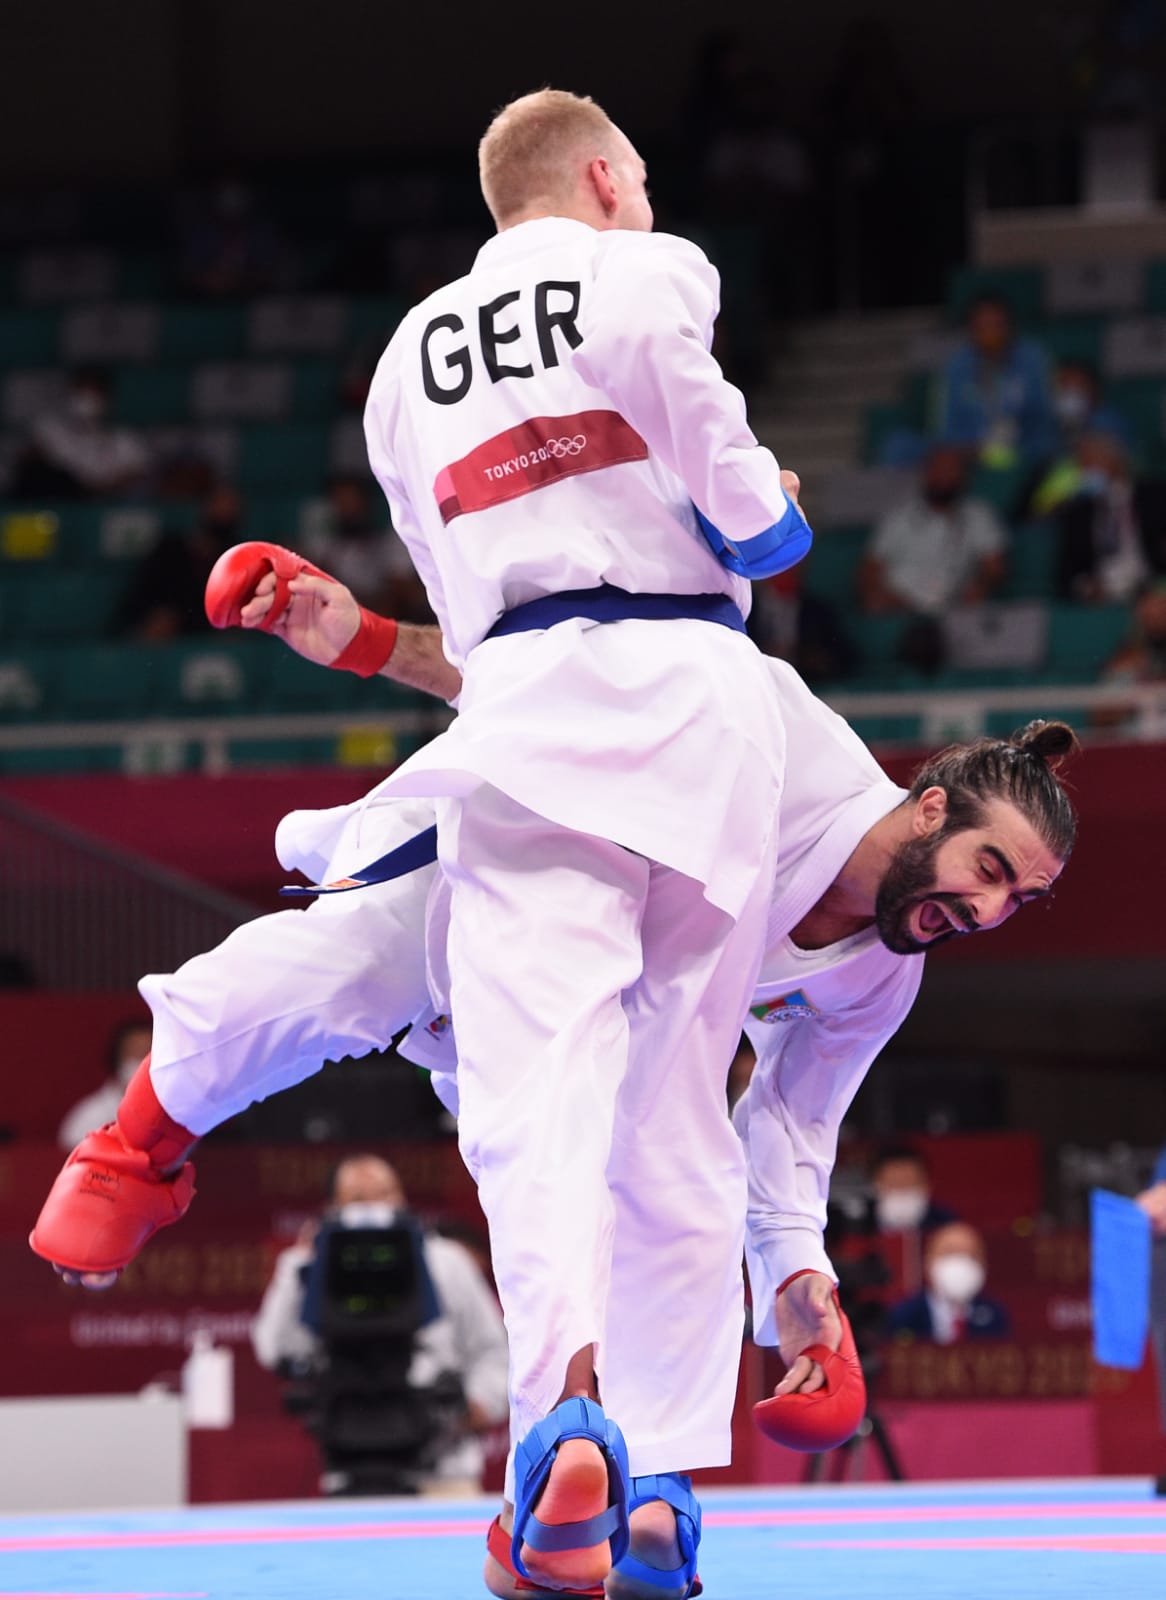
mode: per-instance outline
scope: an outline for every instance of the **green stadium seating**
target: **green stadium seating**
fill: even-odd
[[[223,306],[192,304],[176,304],[165,309],[162,321],[160,352],[162,360],[193,363],[210,360],[240,359],[245,353],[246,307],[242,305]]]
[[[260,701],[272,659],[279,648],[277,642],[240,633],[212,634],[176,641],[156,648],[152,676],[156,708],[165,715],[212,715],[253,710]]]
[[[1055,531],[1051,526],[1044,524],[1031,524],[1017,528],[1014,532],[1008,554],[1008,576],[1004,594],[1010,598],[1046,598],[1054,593],[1057,555]]]
[[[1055,603],[1050,608],[1049,655],[1046,678],[1054,682],[1091,682],[1097,679],[1105,663],[1127,636],[1130,626],[1130,608],[1120,605],[1094,606]]]
[[[1166,405],[1166,379],[1159,377],[1117,379],[1108,384],[1106,392],[1107,403],[1127,420],[1134,433],[1140,459],[1162,440],[1164,427],[1164,409]]]
[[[0,650],[0,724],[42,721],[53,706],[57,662],[53,653],[43,650],[23,648],[15,650],[5,647]]]
[[[1166,313],[1166,259],[1159,259],[1148,264],[1146,276],[1146,299],[1145,310],[1149,313]]]
[[[243,432],[238,476],[241,487],[248,492],[254,491],[318,493],[328,469],[328,429],[326,425],[307,423],[258,423],[247,427]]]
[[[58,362],[58,343],[59,313],[54,309],[38,309],[7,310],[0,312],[0,364],[4,368],[55,366]]]
[[[35,642],[98,639],[106,632],[126,580],[123,572],[50,569],[25,569],[17,573],[6,574],[0,628],[5,638]]]
[[[854,608],[856,599],[856,575],[872,530],[867,526],[829,527],[817,533],[810,557],[803,565],[804,582],[807,590],[847,612]]]
[[[300,359],[295,362],[294,397],[293,404],[295,416],[301,418],[319,418],[332,420],[339,407],[340,378],[336,364],[331,361],[316,359]]]
[[[122,643],[60,649],[58,656],[54,714],[63,719],[89,719],[127,720],[153,712],[156,704],[160,647]]]
[[[1029,328],[1040,322],[1044,312],[1045,288],[1043,270],[1037,267],[992,267],[964,266],[953,271],[948,283],[947,306],[954,320],[962,321],[969,305],[978,295],[989,293],[1002,295],[1008,300],[1019,323]]]
[[[1100,368],[1102,337],[1104,319],[1094,316],[1083,316],[1049,322],[1040,329],[1039,337],[1054,362],[1068,360],[1085,362],[1096,370]]]
[[[189,372],[185,367],[148,365],[139,367],[124,366],[118,369],[116,380],[116,412],[120,421],[135,426],[146,426],[157,423],[186,421],[188,417]]]
[[[408,302],[400,296],[359,296],[350,301],[348,336],[350,347],[367,346],[386,346],[408,308]]]
[[[271,648],[272,659],[267,680],[265,703],[268,708],[281,713],[369,710],[374,710],[365,682],[350,673],[328,671],[302,659],[271,641],[265,641]]]

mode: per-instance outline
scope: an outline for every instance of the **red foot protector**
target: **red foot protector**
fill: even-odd
[[[834,1299],[842,1324],[842,1338],[838,1352],[817,1344],[801,1353],[822,1366],[825,1380],[822,1388],[810,1394],[797,1393],[771,1397],[754,1405],[753,1414],[757,1426],[769,1438],[790,1449],[810,1453],[821,1452],[843,1444],[855,1434],[866,1412],[866,1388],[850,1324],[834,1293]]]
[[[85,1137],[68,1158],[46,1200],[29,1240],[32,1251],[58,1266],[75,1272],[100,1274],[123,1270],[158,1229],[180,1220],[194,1196],[194,1167],[185,1157],[196,1138],[167,1115],[152,1092],[148,1055],[129,1084],[116,1121]]]
[[[270,632],[288,605],[290,581],[303,573],[332,582],[338,581],[291,550],[266,541],[251,541],[231,547],[218,558],[207,581],[204,601],[207,618],[216,629],[242,625],[241,610],[253,596],[260,581],[270,572],[275,574],[276,585],[271,606],[258,628]],[[364,677],[375,675],[387,662],[396,643],[397,624],[360,607],[360,624],[355,635],[329,666],[336,669],[352,671]]]
[[[488,1530],[487,1541],[488,1552],[513,1580],[516,1590],[551,1599],[560,1594],[591,1597],[591,1600],[603,1600],[605,1593],[604,1584],[582,1589],[552,1590],[542,1587],[518,1574],[511,1553],[512,1535],[502,1529],[499,1518],[495,1517]]]

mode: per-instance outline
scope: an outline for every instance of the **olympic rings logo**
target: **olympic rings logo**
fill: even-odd
[[[566,456],[578,456],[587,445],[587,437],[581,433],[574,436],[547,440],[544,447],[548,455],[552,458],[558,458]]]
[[[589,443],[585,434],[577,434],[573,436],[549,439],[537,448],[520,454],[494,465],[487,466],[482,469],[488,480],[500,480],[545,462],[580,455]]]

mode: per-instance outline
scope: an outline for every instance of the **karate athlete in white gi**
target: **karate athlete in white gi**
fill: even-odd
[[[1046,760],[1073,742],[1061,725],[1045,725],[1020,739],[959,747],[926,765],[908,793],[890,782],[848,726],[811,694],[786,663],[766,661],[787,742],[789,774],[781,805],[781,841],[749,1029],[758,1051],[758,1069],[735,1115],[748,1170],[748,1249],[758,1341],[779,1344],[792,1369],[780,1389],[787,1395],[820,1393],[821,1375],[801,1353],[809,1346],[838,1344],[838,1324],[828,1300],[835,1276],[821,1244],[826,1197],[839,1123],[869,1064],[906,1015],[918,987],[924,949],[958,929],[992,928],[1054,881],[1073,841],[1072,814]],[[429,994],[422,951],[428,898],[431,923],[441,926],[445,902],[434,866],[391,881],[319,899],[309,910],[259,918],[174,974],[142,980],[155,1019],[153,1058],[126,1099],[156,1091],[154,1126],[182,1147],[258,1099],[302,1080],[328,1058],[378,1047],[416,1017],[407,1052],[432,1070],[439,1095],[456,1112],[455,1054],[442,961],[431,962]],[[649,1142],[636,1098],[624,1095],[616,1111],[615,1146],[632,1145],[663,1184],[678,1176],[689,1197],[689,1229],[674,1242],[655,1232],[651,1210],[624,1216],[629,1283],[614,1287],[608,1335],[645,1374],[665,1359],[700,1388],[711,1419],[732,1402],[741,1330],[740,1283],[704,1270],[730,1240],[739,1262],[743,1211],[739,1146],[733,1161],[714,1171],[677,1153],[681,1105],[648,1119],[662,1144]],[[78,1174],[109,1162],[110,1150],[93,1134],[65,1169],[37,1225],[34,1248],[74,1269],[115,1275],[155,1228],[181,1214],[172,1183],[126,1181],[147,1164],[136,1151],[122,1161],[119,1197],[129,1214],[118,1257],[111,1255],[108,1193],[95,1200]],[[325,812],[294,812],[280,825],[276,848],[284,865],[330,883],[405,842],[433,820],[432,805],[389,798],[383,784],[362,802]],[[675,1594],[693,1582],[698,1525],[694,1512],[656,1499],[634,1514],[632,1552],[607,1579],[611,1597]],[[306,574],[290,582],[291,601],[273,629],[309,659],[329,664],[351,649],[361,625],[357,605],[343,587]],[[689,1276],[688,1295],[715,1297],[718,1369],[684,1339],[682,1319],[660,1323],[636,1301],[635,1287],[672,1257]],[[443,661],[436,631],[408,630],[383,671],[457,695],[457,678]],[[486,1574],[495,1594],[518,1592],[496,1535]],[[267,577],[239,619],[255,625],[271,613],[274,579]],[[672,1471],[656,1487],[678,1499],[683,1480]],[[724,1122],[723,1093],[711,1114]]]
[[[779,571],[805,554],[809,530],[709,350],[718,297],[717,273],[692,243],[652,232],[643,161],[593,102],[545,90],[512,103],[490,124],[479,151],[483,193],[499,228],[466,277],[432,294],[404,318],[373,376],[364,421],[370,460],[464,681],[456,723],[390,779],[390,793],[437,799],[438,858],[450,892],[448,956],[451,1003],[459,1018],[459,1143],[487,1218],[511,1351],[513,1561],[518,1573],[566,1589],[598,1585],[628,1550],[629,1479],[728,1459],[728,1409],[715,1419],[703,1384],[669,1360],[638,1367],[606,1333],[613,1321],[649,1315],[717,1366],[724,1337],[685,1257],[646,1275],[638,1244],[631,1267],[619,1255],[636,1224],[657,1240],[692,1233],[688,1162],[741,1172],[732,1132],[714,1112],[758,972],[784,770],[783,732],[762,658],[742,629],[750,591],[741,571]],[[654,1118],[668,1119],[678,1147],[666,1173],[612,1135],[618,1101],[636,1104],[644,1139],[659,1148]],[[700,1276],[733,1277],[732,1253],[705,1240]]]

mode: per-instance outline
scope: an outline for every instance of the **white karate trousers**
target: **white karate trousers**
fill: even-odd
[[[437,869],[429,867],[391,882],[352,892],[318,898],[307,910],[294,909],[261,917],[234,930],[221,945],[186,962],[175,973],[145,976],[138,985],[153,1014],[151,1081],[162,1107],[180,1124],[200,1136],[257,1101],[306,1079],[327,1061],[384,1047],[426,1006],[425,917],[427,894]],[[355,871],[431,823],[432,808],[399,801],[371,808],[349,807],[323,857],[294,862],[328,881]],[[318,813],[325,832],[330,814]]]
[[[730,1459],[730,1427],[742,1331],[741,1257],[745,1208],[744,1158],[725,1109],[725,1080],[760,966],[777,838],[737,921],[710,905],[697,882],[600,838],[562,829],[484,784],[467,797],[440,803],[440,862],[451,891],[449,966],[451,1008],[458,1038],[459,1141],[490,1225],[492,1256],[510,1341],[512,1443],[555,1406],[571,1355],[593,1343],[602,1402],[624,1431],[633,1475],[724,1464]]]

